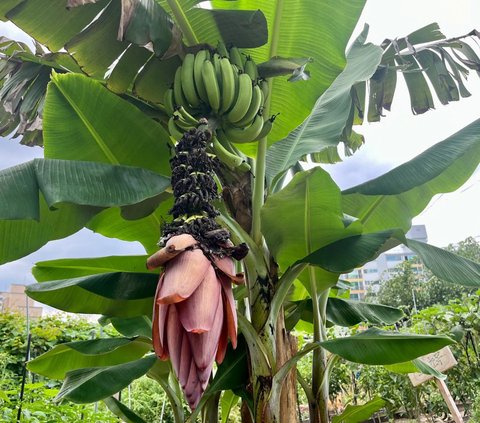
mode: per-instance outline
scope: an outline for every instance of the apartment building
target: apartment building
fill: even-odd
[[[29,317],[41,317],[42,313],[42,307],[36,306],[34,300],[28,297],[25,293],[25,286],[20,284],[11,284],[9,292],[0,292],[0,312],[9,311],[18,313],[22,315],[26,316],[28,311]]]

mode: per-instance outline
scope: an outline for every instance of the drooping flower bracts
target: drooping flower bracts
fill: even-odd
[[[213,177],[216,160],[205,152],[210,138],[210,131],[193,129],[183,135],[176,147],[176,155],[171,159],[172,173],[172,185],[175,197],[175,202],[171,212],[175,220],[163,227],[162,248],[148,259],[147,267],[151,269],[163,266],[164,270],[160,277],[155,298],[153,316],[153,343],[156,354],[161,360],[171,359],[173,368],[191,408],[196,407],[209,381],[214,362],[221,363],[225,355],[229,338],[235,349],[237,340],[237,316],[231,283],[243,283],[243,275],[237,275],[232,257],[240,259],[246,254],[246,247],[242,245],[235,248],[229,239],[229,232],[217,224],[214,219],[219,214],[210,202],[217,198],[217,187]]]

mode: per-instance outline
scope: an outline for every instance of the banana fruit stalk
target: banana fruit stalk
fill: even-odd
[[[263,116],[263,112],[269,93],[269,85],[267,81],[259,77],[257,66],[251,57],[242,53],[237,47],[228,48],[220,41],[215,50],[203,49],[194,54],[187,53],[181,66],[177,69],[172,87],[165,92],[164,99],[165,110],[171,117],[168,123],[168,129],[173,139],[178,140],[182,133],[198,126],[201,118],[211,119],[215,121],[216,131],[221,131],[223,139],[233,143],[243,143],[255,141],[267,135],[271,129],[274,119]]]

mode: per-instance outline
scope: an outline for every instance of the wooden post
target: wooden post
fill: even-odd
[[[437,385],[446,403],[455,423],[463,423],[464,421],[447,386],[443,380],[436,378],[434,378]]]
[[[409,376],[413,386],[417,386],[429,380],[434,379],[438,387],[443,398],[446,403],[455,423],[464,423],[463,419],[453,399],[447,386],[443,380],[434,377],[430,374],[410,373]],[[422,361],[438,371],[443,372],[451,368],[457,364],[456,360],[448,347],[445,347],[440,350],[422,357],[420,357]]]

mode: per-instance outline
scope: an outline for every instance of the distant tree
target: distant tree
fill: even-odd
[[[420,282],[412,266],[414,262],[411,259],[402,263],[395,268],[394,276],[390,279],[382,283],[379,291],[376,297],[376,301],[381,304],[403,308],[407,313],[412,311],[414,308],[421,309],[427,306],[428,300],[428,294],[425,288],[425,285]]]
[[[456,254],[474,261],[480,261],[480,244],[474,237],[470,236],[465,239],[457,244],[449,244],[445,249]]]
[[[448,304],[449,300],[460,298],[465,294],[473,294],[477,288],[450,284],[436,277],[427,270],[429,276],[425,285],[425,288],[428,293],[428,306],[436,304]],[[449,244],[445,249],[458,255],[472,260],[477,261],[480,259],[480,243],[476,241],[474,237],[469,237],[457,244]]]

